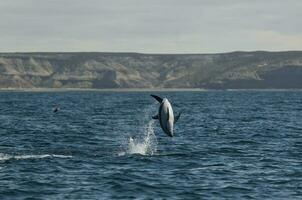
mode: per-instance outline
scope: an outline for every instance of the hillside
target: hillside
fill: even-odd
[[[217,89],[249,89],[278,88],[282,89],[291,88],[302,88],[302,52],[297,51],[283,52],[268,52],[259,51],[255,52],[236,52],[220,54],[187,54],[181,55],[157,54],[117,53],[0,53],[0,88],[194,88]]]

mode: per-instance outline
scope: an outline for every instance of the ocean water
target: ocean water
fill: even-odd
[[[131,92],[71,91],[69,92],[0,92],[0,199],[210,199],[302,199],[302,91],[255,91],[161,92]],[[151,119],[152,115],[156,114],[158,107],[157,102],[149,96],[153,93],[169,99],[172,103],[175,112],[183,112],[175,127],[175,138],[168,137],[160,129],[159,122]],[[61,109],[54,114],[53,109],[57,104]]]

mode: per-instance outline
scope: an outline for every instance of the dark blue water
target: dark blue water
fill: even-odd
[[[168,97],[174,107],[175,112],[182,110],[182,115],[175,126],[175,137],[170,138],[162,132],[157,121],[152,121],[151,116],[156,114],[158,105],[148,92],[0,92],[0,199],[23,199],[27,198],[46,199],[184,199],[302,199],[302,91],[211,91],[209,92],[152,92],[158,95]],[[52,110],[56,105],[60,105],[60,111],[54,114]]]

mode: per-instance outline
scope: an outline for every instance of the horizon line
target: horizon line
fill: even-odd
[[[218,52],[214,53],[215,52],[203,53],[165,53],[161,52],[157,53],[146,53],[136,52],[128,51],[130,52],[124,51],[119,51],[121,52],[115,51],[10,51],[4,52],[0,51],[0,54],[26,54],[43,53],[47,54],[56,53],[94,53],[113,54],[136,54],[155,55],[202,55],[221,54],[240,53],[253,53],[257,52],[272,53],[291,52],[302,52],[302,48],[301,50],[283,50],[285,51],[279,50],[257,50],[245,51],[239,50],[222,52]]]

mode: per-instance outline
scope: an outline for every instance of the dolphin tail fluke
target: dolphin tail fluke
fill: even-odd
[[[162,98],[155,95],[153,95],[151,94],[152,97],[156,99],[160,104],[163,100]]]
[[[181,112],[180,112],[175,116],[174,123],[175,124],[177,122],[181,114]]]
[[[159,117],[157,113],[156,115],[152,116],[152,119],[159,119]]]

